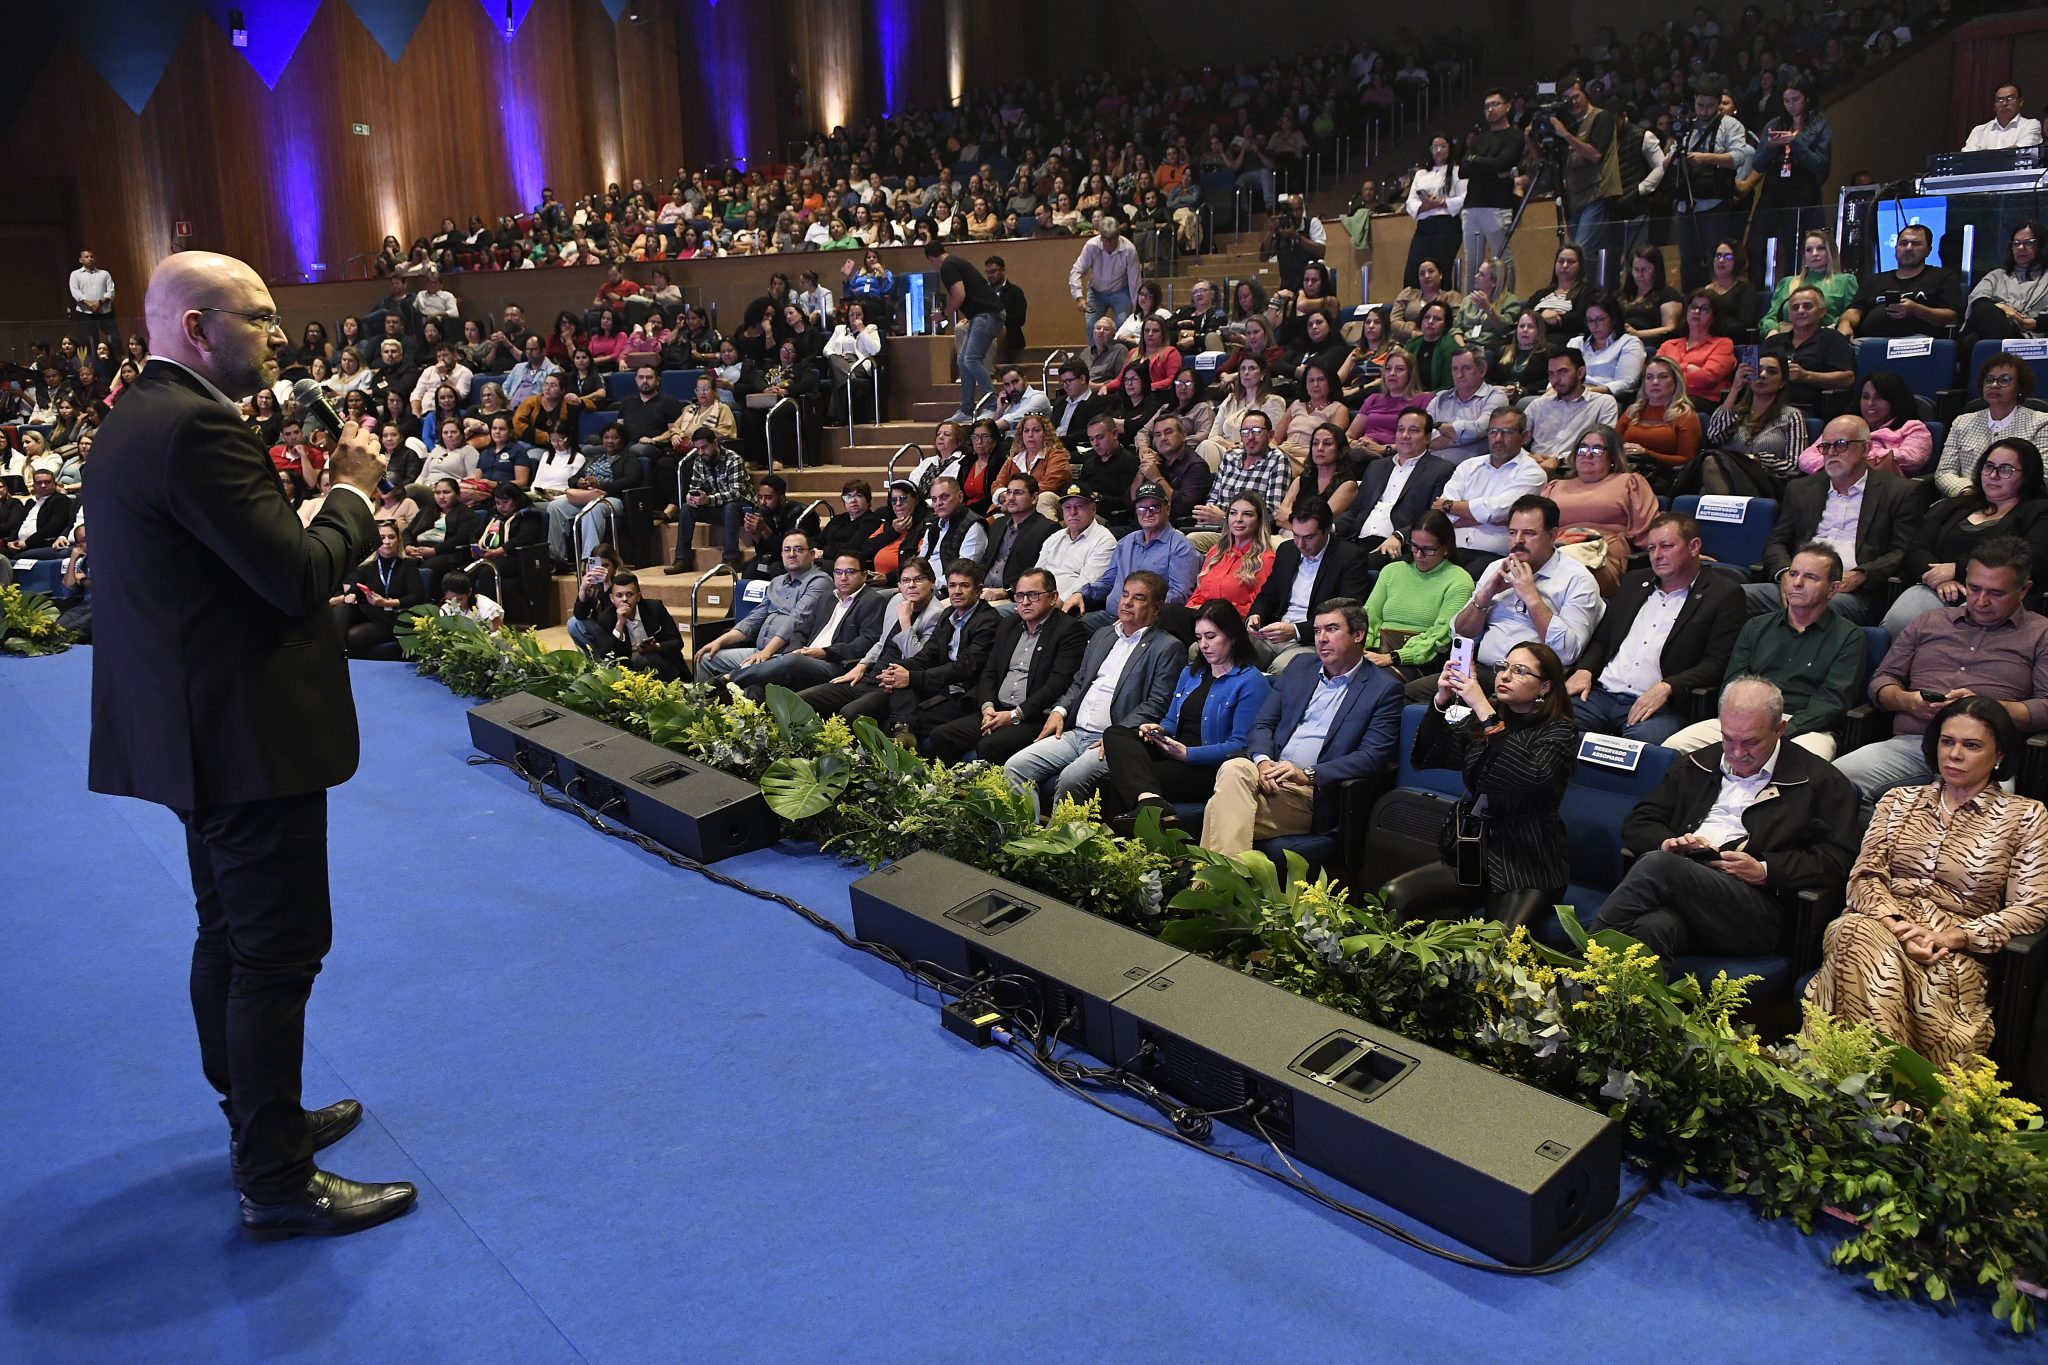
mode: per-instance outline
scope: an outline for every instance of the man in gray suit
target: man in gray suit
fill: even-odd
[[[1052,782],[1052,797],[1084,797],[1108,775],[1100,738],[1111,725],[1135,726],[1161,719],[1171,698],[1173,687],[1186,660],[1186,646],[1157,625],[1169,589],[1162,576],[1142,570],[1125,577],[1115,628],[1098,631],[1090,638],[1078,673],[1068,690],[1050,710],[1037,739],[1003,764],[1010,781],[1031,794],[1036,808],[1044,809],[1043,784]]]

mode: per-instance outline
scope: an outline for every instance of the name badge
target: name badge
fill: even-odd
[[[1930,336],[1888,338],[1886,342],[1886,359],[1894,359],[1924,357],[1931,355],[1934,339]]]
[[[2034,338],[2012,338],[2000,342],[2001,351],[2019,358],[2034,360],[2048,358],[2048,336]]]
[[[1636,772],[1646,746],[1644,742],[1611,735],[1589,733],[1582,735],[1578,753],[1579,760],[1624,772]]]
[[[1694,515],[1697,520],[1739,524],[1746,520],[1747,507],[1751,499],[1746,496],[1722,495],[1704,495],[1699,498]]]

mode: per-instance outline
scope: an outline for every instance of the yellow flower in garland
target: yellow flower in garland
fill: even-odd
[[[1994,1064],[1984,1058],[1965,1058],[1951,1063],[1940,1074],[1947,1091],[1943,1106],[1952,1120],[1978,1132],[2015,1132],[2040,1126],[2041,1112],[2035,1105],[2008,1095],[2010,1084],[1999,1078]]]

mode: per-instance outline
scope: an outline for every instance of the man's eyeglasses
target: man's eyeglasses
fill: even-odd
[[[1815,446],[1824,456],[1843,454],[1856,447],[1869,444],[1866,440],[1846,439],[1816,441]]]
[[[833,577],[851,577],[864,573],[864,569],[835,567],[831,572]]]
[[[1020,603],[1039,600],[1047,596],[1043,590],[1037,591],[1018,590],[1012,593],[1012,599]]]
[[[202,307],[195,311],[224,313],[249,320],[266,332],[273,329],[283,331],[283,318],[276,312],[252,313],[220,307]]]
[[[1497,438],[1506,439],[1519,433],[1517,428],[1489,428],[1486,433],[1489,439]]]

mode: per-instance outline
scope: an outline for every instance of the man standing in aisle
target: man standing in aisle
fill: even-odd
[[[347,425],[332,456],[333,491],[307,527],[282,498],[268,453],[244,424],[235,399],[275,382],[285,335],[270,293],[254,270],[233,257],[190,251],[165,258],[149,284],[145,309],[154,354],[101,429],[94,450],[93,510],[95,638],[90,787],[167,805],[183,821],[199,925],[189,979],[205,1077],[223,1097],[244,1235],[258,1240],[359,1231],[405,1212],[417,1198],[412,1183],[360,1184],[317,1169],[312,1156],[358,1124],[362,1107],[352,1099],[310,1113],[300,1106],[305,1005],[331,939],[326,789],[349,779],[358,764],[358,730],[341,641],[327,602],[375,542],[372,508],[384,464],[361,429]]]
[[[1004,329],[1006,319],[999,296],[981,273],[949,254],[943,241],[937,239],[925,245],[926,259],[938,273],[940,308],[953,317],[961,392],[959,409],[947,420],[964,423],[972,420],[981,398],[991,387],[987,358],[989,349]]]
[[[118,338],[114,312],[115,285],[109,272],[96,266],[94,254],[88,249],[79,254],[79,267],[70,274],[68,282],[73,312],[80,320],[84,333],[82,339],[86,356],[92,356],[95,342],[105,338],[118,349]]]

